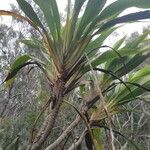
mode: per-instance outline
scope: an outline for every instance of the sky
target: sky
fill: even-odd
[[[148,21],[146,21],[138,23],[132,23],[125,25],[117,30],[120,33],[124,35],[128,35],[129,36],[132,32],[139,31],[137,32],[142,32],[142,28],[145,26],[148,26],[148,23],[150,26],[150,20]],[[16,5],[17,5],[16,0],[0,0],[0,9],[5,10],[9,10],[10,8],[9,4],[12,3]],[[62,11],[65,7],[67,0],[57,0],[58,2],[58,6],[61,10]],[[123,14],[127,14],[133,12],[139,11],[140,9],[135,8],[131,8],[126,10],[123,12]],[[114,1],[115,0],[109,0],[108,2],[110,3]],[[1,24],[1,19],[0,22]]]

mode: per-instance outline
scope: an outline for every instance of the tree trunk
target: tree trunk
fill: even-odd
[[[28,148],[28,150],[36,150],[40,149],[40,148],[46,140],[50,134],[52,130],[57,117],[59,112],[60,107],[63,101],[63,98],[64,94],[63,94],[65,89],[64,88],[64,82],[60,79],[58,79],[55,84],[53,88],[53,94],[52,98],[53,102],[53,108],[50,113],[45,119],[45,120],[35,138],[31,144]]]

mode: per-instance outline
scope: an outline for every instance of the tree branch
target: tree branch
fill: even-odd
[[[79,139],[76,143],[72,144],[72,146],[67,150],[77,150],[78,148],[81,144],[84,139],[85,135],[85,134],[87,130],[84,130],[81,135]]]
[[[59,137],[55,142],[48,146],[45,150],[55,150],[64,139],[65,138],[69,135],[72,130],[78,125],[81,120],[81,118],[82,117],[78,116],[76,118],[66,129]]]

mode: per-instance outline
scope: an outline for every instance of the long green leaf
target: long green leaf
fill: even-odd
[[[130,56],[137,54],[141,51],[141,53],[144,49],[145,52],[144,48],[142,51],[142,48],[139,49],[140,42],[141,43],[142,43],[148,35],[149,33],[149,31],[146,32],[140,36],[138,37],[134,40],[128,43],[122,48],[118,50],[118,54],[119,52],[122,57],[123,57],[127,55]],[[92,62],[92,66],[95,67],[101,64],[106,62],[109,63],[114,59],[118,57],[116,53],[114,51],[110,50],[107,51],[103,53],[99,56],[95,58]],[[147,51],[150,49],[145,50]]]
[[[136,96],[138,99],[138,96],[140,96],[144,93],[148,91],[143,89],[136,87],[138,88],[136,88],[133,90],[132,91],[133,94],[135,98],[134,98],[132,97],[131,96],[127,91],[126,95],[122,96],[121,94],[121,98],[119,97],[118,96],[119,101],[118,99],[118,104],[121,105],[127,103],[131,101],[136,100],[136,98],[135,100]],[[145,87],[145,88],[150,90],[150,81],[147,82],[141,86]]]
[[[129,82],[136,82],[140,80],[143,76],[150,75],[150,65],[148,65],[138,71],[132,76],[129,78]]]
[[[96,47],[100,47],[108,36],[118,28],[112,28],[108,30],[107,31],[100,34],[95,40],[91,41],[85,50],[85,51],[87,54],[90,53],[90,56],[94,56],[94,55],[98,50],[99,48]],[[95,51],[93,52],[92,53],[93,50]],[[97,49],[95,50],[93,49]]]
[[[122,49],[137,49],[139,45],[143,42],[144,42],[144,39],[145,41],[148,35],[149,35],[150,31],[147,31],[145,32],[141,35],[133,40],[127,43],[126,44]]]
[[[120,78],[112,72],[111,71],[100,68],[92,68],[96,71],[99,71],[110,75],[114,78],[118,80],[126,87],[127,91],[129,91],[129,92],[132,98],[133,97],[135,96],[133,95],[131,90],[129,86]],[[105,86],[106,86],[106,85],[105,84]]]
[[[14,62],[11,67],[10,71],[14,70],[16,68],[21,65],[22,65],[26,62],[32,58],[28,55],[23,55],[19,57],[14,61]]]
[[[118,14],[118,16],[121,12],[130,7],[146,8],[149,8],[150,6],[150,1],[148,0],[118,0],[114,2],[107,6],[96,19],[97,21],[98,22],[99,22],[104,19],[107,19],[116,14]]]
[[[26,63],[32,58],[28,55],[25,55],[18,57],[14,62],[11,67],[9,72],[5,80],[5,82],[6,82],[14,77],[22,67],[26,65]]]
[[[110,50],[107,51],[103,53],[92,61],[92,66],[95,67],[106,62],[107,61],[112,61],[113,59],[118,57],[116,53],[114,51]],[[125,55],[130,54],[131,55],[132,53],[132,55],[138,52],[134,51],[130,50],[132,49],[125,49],[127,50],[119,51],[119,52],[122,57],[127,56]]]
[[[149,19],[150,17],[150,12],[149,10],[147,11],[142,11],[134,13],[133,13],[120,17],[117,18],[109,21],[103,25],[101,27],[95,34],[98,34],[103,31],[118,24],[123,23],[134,21],[138,20]]]
[[[122,68],[122,67],[126,68],[126,62],[130,61],[129,60],[129,57],[125,56],[124,57],[118,58],[116,58],[112,61],[105,64],[105,69],[108,70],[112,70],[110,71],[115,72],[119,69],[117,68]],[[104,74],[103,79],[104,80],[105,80],[109,77],[111,76],[107,74]]]
[[[21,9],[25,14],[25,15],[31,19],[36,25],[42,28],[44,28],[37,15],[34,11],[31,5],[24,0],[17,0],[17,2],[19,5]]]
[[[60,36],[60,18],[56,2],[55,0],[34,0],[36,4],[40,7],[43,12],[47,23],[49,27],[49,28],[54,40],[57,40]]]
[[[125,36],[122,38],[114,44],[113,49],[118,50],[125,40],[126,38],[126,36]]]
[[[139,54],[135,55],[126,65],[126,69],[124,66],[115,72],[116,75],[118,75],[118,77],[121,77],[125,75],[131,71],[138,66],[148,58],[150,57],[150,53],[145,55]]]
[[[126,85],[127,83],[129,87],[132,91],[133,96],[134,94],[134,99],[129,92],[129,91],[126,90],[125,87],[122,86],[117,94],[116,93],[114,97],[113,95],[114,98],[110,101],[113,101],[120,104],[126,103],[133,100],[137,100],[135,98],[139,96],[148,91],[150,91],[150,84],[149,73],[150,71],[148,67],[145,67],[145,68],[139,71],[129,78],[129,80],[127,80]]]
[[[71,45],[72,40],[74,36],[74,34],[77,32],[75,32],[78,20],[78,16],[83,5],[86,0],[75,0],[75,2],[72,16],[70,21],[68,20],[66,20],[70,22],[70,25],[67,21],[66,28],[70,28],[68,29],[67,42],[67,46]]]
[[[26,39],[19,41],[26,45],[30,48],[40,49],[43,45],[42,44],[38,39]]]
[[[150,54],[142,55],[141,53],[134,56],[134,57],[129,60],[130,59],[126,59],[125,62],[122,58],[122,60],[116,60],[112,63],[110,65],[107,69],[109,69],[109,70],[114,72],[115,75],[119,78],[120,78],[125,75],[127,74],[142,63],[143,62],[150,56]],[[108,75],[104,75],[104,78],[103,78],[105,84],[106,84],[105,82],[110,82],[114,80],[112,79],[116,79],[116,78],[107,74]],[[123,64],[124,62],[125,66],[120,64],[122,64],[122,61],[124,61]],[[121,61],[120,63],[117,61]]]
[[[95,17],[99,14],[106,2],[106,0],[93,0],[95,1],[91,0],[88,0],[88,2],[86,6],[86,8],[79,24],[78,30],[77,33],[77,38],[78,40],[81,36],[83,32],[88,25],[92,20],[94,20]]]

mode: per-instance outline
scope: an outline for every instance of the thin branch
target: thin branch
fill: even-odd
[[[79,146],[80,146],[84,139],[85,135],[85,134],[87,130],[85,129],[82,133],[79,139],[76,143],[72,144],[72,146],[67,150],[77,150]]]
[[[55,142],[48,146],[45,150],[55,150],[64,139],[65,138],[69,135],[72,130],[78,125],[81,120],[81,117],[78,115],[76,118],[66,129],[58,138]]]
[[[49,105],[51,102],[51,97],[46,103],[37,117],[34,122],[32,127],[31,136],[31,143],[33,142],[34,134],[35,129],[36,131],[35,127],[39,119],[46,110],[46,109]]]

